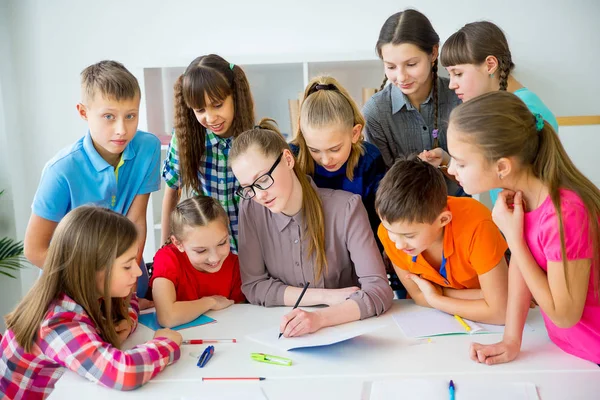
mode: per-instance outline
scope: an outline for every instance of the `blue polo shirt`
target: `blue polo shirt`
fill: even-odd
[[[33,213],[45,219],[58,222],[72,209],[84,205],[94,205],[109,208],[116,212],[126,215],[136,195],[146,194],[160,189],[160,141],[155,135],[142,131],[138,131],[122,153],[122,157],[117,170],[101,157],[94,147],[89,131],[86,135],[69,147],[62,150],[45,165],[32,206]]]

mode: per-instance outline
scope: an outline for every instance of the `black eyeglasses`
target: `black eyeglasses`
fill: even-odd
[[[271,175],[280,162],[284,153],[282,152],[266,174],[264,174],[257,178],[251,185],[247,186],[241,186],[236,190],[236,194],[237,194],[242,198],[247,200],[253,198],[256,194],[255,187],[261,190],[265,190],[272,186],[274,182],[274,180]]]

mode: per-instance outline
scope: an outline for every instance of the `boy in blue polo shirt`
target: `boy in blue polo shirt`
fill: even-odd
[[[41,268],[45,261],[50,241],[58,223],[70,210],[79,206],[93,204],[111,209],[127,216],[138,228],[138,261],[144,273],[138,281],[137,290],[139,298],[144,296],[148,285],[148,273],[141,260],[146,237],[146,211],[150,193],[160,188],[160,140],[148,132],[137,131],[141,89],[136,78],[120,63],[113,61],[102,61],[84,69],[81,74],[82,102],[77,105],[78,114],[88,123],[89,131],[74,144],[62,150],[45,165],[32,207],[32,213],[25,236],[25,254],[30,262]]]

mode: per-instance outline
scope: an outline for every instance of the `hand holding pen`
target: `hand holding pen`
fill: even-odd
[[[322,322],[320,314],[315,312],[308,312],[297,308],[310,283],[307,281],[292,311],[288,314],[284,316],[280,325],[280,333],[279,338],[283,335],[286,337],[290,337],[299,336],[317,331],[322,326]]]

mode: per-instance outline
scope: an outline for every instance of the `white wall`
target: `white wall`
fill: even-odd
[[[23,182],[18,176],[23,169],[22,159],[18,155],[21,149],[21,142],[18,137],[18,122],[15,116],[16,110],[14,99],[9,95],[15,93],[14,76],[11,60],[11,46],[8,25],[8,3],[0,1],[0,190],[6,190],[0,198],[0,238],[7,237],[16,238],[15,207],[20,198],[18,194],[24,187]],[[21,296],[20,273],[13,273],[18,279],[14,280],[0,274],[0,332],[5,328],[3,316],[14,307]]]
[[[250,1],[144,0],[81,2],[70,0],[0,0],[2,15],[2,37],[4,53],[0,53],[2,91],[7,141],[9,165],[20,167],[12,182],[17,237],[23,237],[30,212],[30,206],[44,163],[61,148],[76,140],[85,131],[85,124],[76,116],[75,105],[79,98],[78,73],[87,65],[106,58],[119,60],[137,74],[147,67],[185,66],[198,55],[215,52],[238,64],[274,62],[339,60],[349,58],[374,57],[374,47],[381,25],[390,14],[413,5],[427,15],[443,40],[467,22],[482,19],[493,20],[506,31],[517,67],[516,76],[539,95],[557,115],[600,114],[600,103],[597,99],[600,83],[595,71],[600,62],[598,51],[600,3],[595,0],[574,0],[569,2],[558,0],[505,0],[500,4],[473,0],[440,1],[428,0],[414,1],[382,0],[375,2],[360,0],[333,1],[311,0],[296,2],[276,0]],[[23,290],[29,287],[36,274],[31,270],[23,274]],[[15,152],[21,146],[26,152]],[[597,135],[591,140],[600,142]]]

